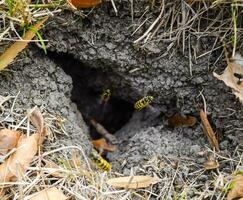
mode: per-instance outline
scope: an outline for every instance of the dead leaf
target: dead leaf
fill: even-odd
[[[236,97],[239,98],[240,102],[243,103],[243,82],[242,84],[243,78],[243,67],[242,63],[232,62],[228,62],[228,64],[225,70],[224,70],[223,74],[219,75],[218,74],[214,72],[213,75],[218,79],[223,81],[227,86],[231,88]],[[237,55],[237,57],[241,57],[242,56]]]
[[[204,169],[207,170],[217,169],[219,166],[219,164],[217,160],[211,156],[212,157],[208,157],[210,158],[204,163]]]
[[[74,7],[79,8],[89,8],[94,7],[101,3],[103,1],[101,0],[70,0],[71,3]]]
[[[0,71],[2,70],[10,64],[14,59],[28,44],[33,38],[35,36],[35,32],[31,30],[27,31],[23,38],[24,41],[17,41],[8,48],[0,57]],[[33,26],[33,29],[38,30],[39,30],[44,23],[48,18],[47,16],[46,18],[45,18],[37,23]]]
[[[102,139],[92,140],[92,143],[96,149],[102,152],[103,150],[112,152],[116,150],[116,147],[112,145],[109,145],[104,138],[100,138]]]
[[[219,151],[219,145],[217,139],[211,126],[206,115],[202,109],[200,111],[200,116],[202,123],[204,127],[204,132],[206,135],[210,144],[213,149],[215,148],[216,151]]]
[[[243,196],[243,175],[241,174],[242,175],[237,175],[232,182],[232,188],[229,192],[227,196],[227,200],[232,200],[238,198],[242,198]]]
[[[55,187],[50,188],[45,190],[40,191],[42,192],[38,192],[33,195],[31,195],[31,198],[26,197],[25,199],[32,200],[58,200],[56,199],[61,200],[66,200],[67,198],[63,193],[63,192],[59,190]]]
[[[32,124],[36,127],[38,132],[42,133],[43,132],[44,124],[44,119],[40,110],[38,107],[35,107],[33,111],[30,114],[29,118]]]
[[[16,152],[11,155],[4,163],[0,165],[0,182],[4,182],[15,181],[17,176],[21,174],[24,174],[26,170],[29,166],[35,155],[37,153],[38,147],[39,134],[34,134],[29,137],[28,138],[24,135],[21,136],[18,143]]]
[[[168,122],[170,126],[177,127],[190,127],[194,126],[197,120],[195,117],[191,116],[183,116],[177,113],[178,114],[176,114],[171,117],[169,117]]]
[[[108,179],[106,183],[109,185],[114,187],[115,188],[121,188],[132,189],[145,188],[150,186],[151,185],[158,183],[160,180],[159,178],[155,176],[156,177],[144,176],[127,176],[129,177],[124,177],[114,178]]]
[[[45,136],[47,136],[48,132],[47,128],[44,125],[44,119],[42,114],[39,108],[37,107],[36,106],[32,112],[31,112],[29,117],[31,122],[37,129],[37,131],[39,135],[39,139],[38,143],[39,147],[41,145],[43,141]]]
[[[2,156],[9,152],[11,150],[16,147],[17,144],[21,134],[19,131],[12,130],[6,129],[4,129],[0,131],[0,155]]]

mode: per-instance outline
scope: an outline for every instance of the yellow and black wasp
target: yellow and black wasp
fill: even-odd
[[[101,94],[101,101],[106,103],[107,102],[108,102],[111,96],[111,90],[110,89],[106,89],[102,91],[104,92]]]
[[[90,159],[96,164],[98,168],[104,171],[109,171],[111,170],[111,166],[109,162],[104,159],[103,157],[98,154],[98,152],[93,149],[90,155]]]
[[[153,96],[146,96],[136,102],[134,105],[134,107],[136,110],[140,110],[148,106],[153,100],[154,99]]]

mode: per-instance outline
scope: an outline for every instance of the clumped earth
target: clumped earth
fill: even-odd
[[[213,70],[222,70],[226,64],[220,62],[218,69],[208,63],[208,59],[216,61],[218,54],[212,54],[210,58],[206,57],[199,59],[192,66],[192,74],[190,76],[189,59],[179,51],[175,51],[172,55],[163,56],[166,52],[166,46],[163,42],[147,44],[146,49],[138,49],[132,42],[140,35],[131,36],[135,29],[126,24],[132,24],[129,8],[122,7],[119,16],[115,15],[110,7],[104,5],[94,10],[86,19],[79,18],[72,13],[68,12],[62,14],[49,22],[44,34],[49,41],[49,51],[55,53],[54,62],[62,59],[63,55],[69,56],[66,60],[75,59],[75,64],[68,62],[62,62],[62,67],[66,69],[74,69],[72,73],[81,74],[87,67],[94,70],[85,77],[86,87],[98,92],[106,88],[111,88],[113,97],[123,100],[132,104],[145,95],[151,95],[156,98],[152,104],[152,109],[146,109],[139,112],[134,112],[133,116],[123,128],[115,133],[119,140],[119,152],[110,154],[110,159],[119,165],[125,160],[128,160],[126,165],[127,169],[147,160],[154,155],[188,156],[199,159],[198,153],[204,150],[208,143],[199,122],[194,127],[173,129],[166,125],[167,117],[177,112],[196,116],[199,121],[198,112],[199,108],[204,108],[203,99],[200,92],[205,96],[207,112],[212,123],[222,134],[219,140],[221,150],[230,151],[242,142],[242,106],[227,87],[221,82],[215,79],[212,74]],[[209,45],[210,41],[203,38],[201,52],[207,52],[203,47]],[[80,81],[85,78],[80,74]],[[84,97],[80,89],[80,96]],[[125,5],[121,3],[117,7]],[[138,20],[139,14],[134,20]],[[78,19],[76,20],[66,20],[64,19]]]
[[[115,15],[112,6],[105,3],[95,9],[84,19],[70,11],[66,11],[48,21],[42,35],[49,40],[47,46],[48,54],[44,55],[42,51],[33,46],[18,59],[15,64],[2,74],[0,84],[2,94],[10,92],[14,95],[21,91],[15,105],[24,111],[34,105],[43,106],[50,113],[59,114],[67,119],[66,125],[68,136],[60,135],[57,142],[64,145],[79,144],[87,153],[91,148],[87,125],[90,116],[94,113],[97,118],[100,113],[95,111],[97,100],[102,90],[108,88],[112,90],[112,98],[118,101],[112,107],[111,119],[103,124],[115,134],[119,142],[117,151],[107,155],[115,171],[130,175],[132,167],[135,173],[141,173],[147,171],[152,174],[155,166],[162,170],[160,175],[170,176],[175,169],[166,169],[167,163],[177,163],[180,168],[182,177],[190,179],[190,166],[201,170],[207,157],[202,153],[210,148],[201,126],[199,115],[199,108],[204,108],[204,102],[201,93],[205,97],[207,114],[215,129],[219,130],[219,143],[222,157],[233,157],[235,148],[242,145],[243,141],[242,129],[243,125],[243,115],[242,106],[232,93],[230,89],[211,75],[213,71],[221,72],[227,64],[221,62],[216,65],[211,65],[219,56],[216,52],[198,59],[189,66],[188,49],[182,54],[181,50],[168,51],[166,42],[150,42],[144,47],[132,44],[134,40],[141,36],[144,30],[140,30],[132,35],[136,27],[132,26],[137,22],[142,14],[139,10],[143,7],[143,3],[134,7],[134,22],[132,22],[130,5],[122,2],[117,4],[119,15]],[[198,120],[195,126],[188,128],[173,128],[168,125],[167,118],[175,113],[196,116]],[[139,99],[146,95],[152,95],[154,100],[150,107],[139,111],[134,111],[132,105]],[[211,43],[210,39],[202,38],[199,42],[201,47],[200,52],[207,52],[207,48]],[[199,177],[199,185],[208,179],[209,173]],[[154,189],[158,191],[168,186],[166,182]],[[226,166],[225,172],[233,169]],[[79,110],[86,121],[84,122]],[[120,111],[116,107],[123,107]]]

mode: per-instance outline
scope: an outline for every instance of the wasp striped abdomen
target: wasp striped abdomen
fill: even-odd
[[[101,100],[104,102],[108,102],[111,96],[111,90],[110,89],[106,89],[106,91],[105,89],[101,95]]]
[[[136,102],[134,105],[134,107],[136,110],[140,110],[146,107],[152,102],[153,98],[153,96],[146,96]]]
[[[104,171],[109,171],[111,170],[111,166],[110,163],[103,158],[98,153],[94,151],[92,151],[91,155],[91,159],[98,167],[100,169]]]

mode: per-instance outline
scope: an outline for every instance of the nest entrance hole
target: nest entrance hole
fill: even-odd
[[[89,120],[93,119],[99,123],[106,128],[109,132],[113,134],[124,126],[128,122],[132,115],[134,110],[132,104],[119,98],[119,96],[114,96],[113,91],[112,85],[112,81],[117,80],[117,76],[111,71],[103,71],[99,68],[95,68],[83,63],[69,55],[53,53],[49,53],[50,57],[56,60],[65,72],[67,74],[71,76],[73,81],[73,87],[71,99],[77,106],[83,117],[85,121],[89,126],[90,130],[90,135],[92,139],[98,139],[102,137],[91,124]],[[111,89],[111,97],[106,103],[102,102],[101,95],[104,89]]]

